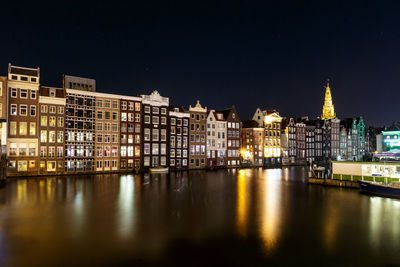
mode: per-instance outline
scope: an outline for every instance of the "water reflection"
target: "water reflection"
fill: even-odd
[[[370,197],[369,202],[370,211],[369,218],[369,235],[370,243],[377,248],[378,248],[384,245],[389,241],[397,246],[400,246],[400,201],[396,199],[392,199],[379,197]]]
[[[246,177],[245,170],[239,170],[237,181],[237,223],[238,231],[240,235],[245,236],[246,234],[246,222],[248,214],[247,213],[247,193],[248,191],[246,187],[246,179],[250,179],[252,177]]]
[[[262,204],[261,209],[261,235],[264,241],[264,244],[268,253],[273,252],[276,247],[279,237],[279,233],[281,226],[281,215],[282,211],[281,200],[282,197],[281,192],[281,188],[280,184],[281,180],[281,169],[269,169],[264,171],[264,177],[259,187],[259,197]]]
[[[134,222],[135,212],[135,188],[136,184],[134,179],[134,175],[124,175],[120,177],[120,184],[118,202],[118,213],[119,223],[118,227],[119,233],[121,238],[130,238],[133,230],[135,226],[134,227],[135,221]],[[140,185],[140,183],[137,184]]]
[[[0,265],[29,265],[34,262],[42,266],[56,265],[61,262],[86,264],[99,265],[112,265],[122,259],[132,260],[142,259],[146,264],[154,259],[163,263],[186,257],[192,260],[211,259],[217,254],[227,258],[238,259],[243,258],[248,265],[252,265],[249,259],[266,259],[284,265],[298,265],[335,259],[346,259],[348,265],[363,265],[371,260],[378,265],[399,262],[398,255],[400,248],[400,200],[361,196],[358,191],[307,185],[303,182],[307,170],[300,168],[266,169],[255,169],[181,172],[165,174],[75,176],[69,177],[17,179],[9,181],[6,188],[0,189]],[[333,262],[338,266],[343,262]]]

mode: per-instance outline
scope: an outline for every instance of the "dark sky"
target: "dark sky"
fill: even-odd
[[[319,116],[322,108],[326,78],[330,78],[334,104],[339,118],[363,116],[367,124],[382,125],[398,120],[400,91],[398,87],[400,80],[400,3],[380,1],[272,1],[253,2],[247,1],[180,1],[121,1],[115,0],[105,4],[95,2],[82,4],[78,1],[64,2],[57,1],[41,2],[2,1],[0,9],[0,52],[1,75],[6,75],[8,62],[18,65],[41,68],[41,84],[51,86],[61,86],[62,73],[97,79],[98,91],[131,95],[146,94],[157,88],[163,96],[169,96],[172,104],[189,106],[198,99],[209,108],[218,109],[235,105],[242,119],[249,118],[258,106],[279,110],[282,116]]]

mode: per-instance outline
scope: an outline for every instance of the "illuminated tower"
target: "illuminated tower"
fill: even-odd
[[[329,80],[328,78],[327,83],[325,97],[325,101],[323,107],[322,116],[320,117],[324,120],[325,119],[332,119],[336,117],[335,111],[334,110],[334,106],[332,100],[331,91],[329,85]]]

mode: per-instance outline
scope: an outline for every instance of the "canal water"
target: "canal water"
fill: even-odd
[[[362,195],[357,190],[328,187],[306,184],[306,168],[297,168],[199,171],[163,174],[77,176],[54,178],[35,178],[10,180],[4,188],[0,189],[0,266],[28,266],[135,265],[139,266],[175,264],[184,265],[297,265],[352,266],[356,265],[379,266],[400,264],[400,200]]]

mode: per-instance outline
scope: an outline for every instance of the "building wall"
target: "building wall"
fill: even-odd
[[[231,108],[229,114],[226,119],[227,123],[227,166],[239,166],[241,157],[240,155],[241,143],[240,145],[241,137],[241,122],[237,112],[235,108]]]
[[[223,113],[219,112],[215,112],[215,110],[211,110],[207,117],[207,138],[206,136],[207,143],[206,147],[207,159],[207,167],[212,167],[217,166],[221,167],[227,165],[227,123],[224,118]]]
[[[190,139],[189,143],[190,147],[189,164],[189,168],[206,168],[206,132],[207,112],[207,108],[203,108],[198,101],[195,107],[189,107],[190,120],[189,122],[190,126],[189,133]]]
[[[262,128],[242,128],[241,135],[242,135],[242,139],[241,143],[242,145],[242,149],[246,154],[249,153],[251,162],[252,165],[257,166],[261,166],[263,165],[264,155],[263,156],[264,146],[263,144],[264,140],[264,129]],[[247,156],[245,155],[241,155],[245,157]]]
[[[95,134],[96,132],[95,141],[95,169],[97,172],[112,171],[116,171],[120,169],[119,163],[120,151],[119,152],[120,146],[120,105],[119,96],[115,96],[101,93],[95,93],[96,99],[96,105]]]
[[[189,145],[189,126],[190,114],[186,112],[182,112],[178,110],[173,111],[169,111],[170,138],[169,163],[170,168],[178,170],[188,169],[189,165],[189,155],[188,151]]]
[[[264,115],[263,111],[259,108],[257,108],[252,118],[252,120],[257,121],[259,127],[263,127],[264,123]]]
[[[120,101],[121,122],[120,133],[121,133],[120,140],[120,170],[126,170],[139,169],[142,164],[141,160],[142,120],[142,104],[140,98],[128,97],[123,97]]]
[[[3,76],[0,76],[0,154],[2,155],[6,155],[7,151],[7,136],[8,132],[7,123],[7,77]]]
[[[303,123],[296,123],[296,163],[302,164],[305,162],[306,158],[306,133],[305,124]]]
[[[39,69],[29,69],[21,68],[22,72],[26,70],[36,72],[38,75],[29,75],[17,74],[10,71],[13,67],[9,66],[8,83],[7,81],[9,102],[8,109],[9,116],[8,125],[8,137],[7,144],[8,150],[7,154],[8,158],[8,175],[34,175],[38,173],[38,109],[39,87]]]
[[[265,138],[264,147],[264,161],[266,165],[270,165],[281,164],[281,143],[280,145],[281,137],[280,138],[281,130],[281,124],[282,118],[276,113],[266,115],[266,120],[264,123]]]
[[[307,163],[311,164],[315,162],[316,161],[315,154],[315,126],[311,125],[307,125],[306,128],[306,159]]]
[[[143,145],[142,152],[144,168],[157,167],[164,167],[169,166],[169,153],[166,152],[170,150],[170,141],[168,120],[169,99],[161,96],[156,90],[150,95],[142,95],[142,102],[143,108],[142,119],[143,137],[142,135]]]
[[[65,98],[65,89],[57,88],[40,87],[39,106],[39,168],[40,174],[46,174],[50,173],[57,174],[64,173],[64,148],[65,114],[66,99]]]
[[[65,164],[66,172],[72,172],[95,171],[95,120],[96,116],[95,95],[91,92],[80,90],[66,89],[66,93],[67,97],[66,102],[66,114],[65,137],[65,145],[66,149],[65,154]]]

